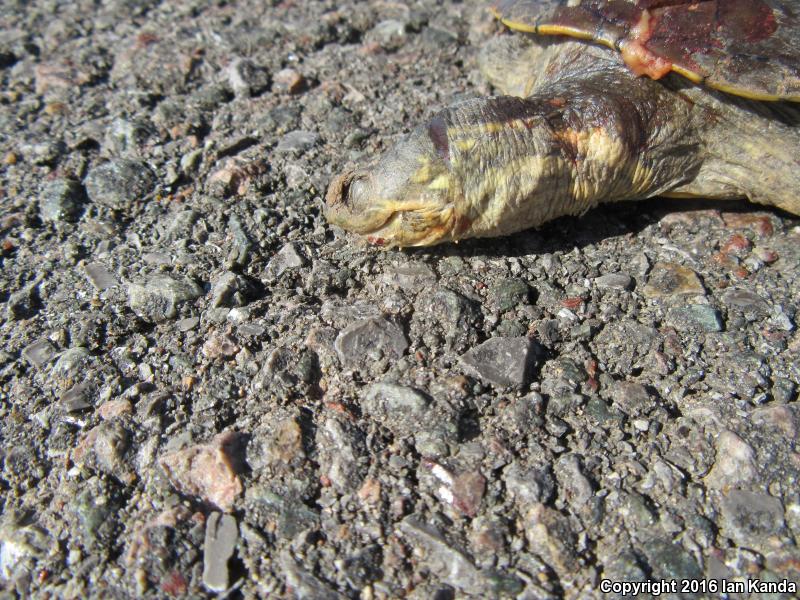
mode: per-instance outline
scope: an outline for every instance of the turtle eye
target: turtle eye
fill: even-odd
[[[348,188],[347,195],[350,199],[360,197],[364,192],[364,182],[363,177],[355,179],[351,181]]]

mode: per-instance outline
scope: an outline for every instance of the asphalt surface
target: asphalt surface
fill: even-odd
[[[788,598],[800,575],[800,455],[797,450],[800,337],[797,333],[800,231],[799,219],[744,203],[653,201],[606,207],[514,236],[411,251],[380,251],[325,223],[321,210],[325,188],[336,172],[376,156],[442,105],[492,92],[474,69],[477,48],[498,29],[480,2],[38,2],[3,2],[0,24],[0,596],[50,598],[270,597],[323,598],[552,598],[622,597],[621,582],[666,581],[664,597],[719,597],[722,584],[774,582],[775,595],[747,593],[727,597]]]

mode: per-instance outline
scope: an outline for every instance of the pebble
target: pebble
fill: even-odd
[[[633,417],[646,414],[654,408],[654,404],[647,389],[641,384],[636,382],[622,381],[614,383],[610,391],[615,407],[625,414]]]
[[[287,589],[291,590],[295,600],[345,600],[346,596],[338,593],[327,584],[316,577],[293,558],[290,552],[287,548],[279,554],[277,564],[280,574],[284,576]]]
[[[52,370],[52,374],[56,379],[66,381],[72,381],[80,372],[89,359],[90,353],[85,347],[77,346],[65,350],[61,352]]]
[[[722,319],[718,310],[711,306],[699,304],[688,305],[688,306],[672,308],[668,311],[665,323],[679,331],[694,331],[717,332],[722,331],[723,327]]]
[[[38,311],[41,306],[41,300],[39,294],[39,289],[40,281],[36,280],[17,291],[9,295],[6,306],[6,312],[7,318],[11,321],[26,319],[33,317]]]
[[[524,280],[516,278],[500,279],[494,286],[493,293],[496,306],[500,312],[505,312],[521,304],[528,304],[530,295],[530,289],[528,285]]]
[[[206,188],[211,195],[220,198],[234,195],[243,196],[250,187],[253,179],[262,172],[262,165],[257,161],[245,164],[237,157],[228,157],[221,162],[219,167],[209,174],[206,180]],[[231,225],[235,220],[235,215],[231,215]]]
[[[118,478],[122,481],[128,480],[130,467],[126,463],[125,458],[131,443],[131,434],[121,423],[111,422],[103,422],[95,428],[96,434],[93,446],[98,465],[105,472]]]
[[[84,544],[97,553],[111,545],[116,538],[113,534],[114,520],[110,517],[119,509],[118,502],[113,497],[113,489],[108,482],[102,481],[97,477],[92,477],[82,484],[78,493],[69,499],[69,515],[74,521],[76,529]]]
[[[20,147],[26,159],[31,162],[38,165],[53,165],[64,155],[67,150],[66,146],[63,142],[56,140],[47,140],[45,141],[35,141],[22,144]]]
[[[97,468],[105,473],[113,476],[124,482],[130,480],[131,473],[125,460],[125,456],[130,446],[131,438],[130,432],[120,423],[102,422],[100,424],[87,431],[82,437],[71,453],[71,458],[76,465],[89,465]]]
[[[375,419],[397,436],[404,437],[412,435],[419,430],[421,424],[429,413],[428,407],[429,401],[424,395],[412,388],[391,383],[377,383],[371,385],[366,391],[361,402],[362,412],[370,418]]]
[[[725,304],[742,312],[755,314],[760,316],[768,314],[768,306],[765,300],[760,296],[751,290],[736,288],[732,288],[724,292],[721,299]]]
[[[445,457],[450,453],[450,449],[453,444],[457,443],[459,436],[459,425],[455,418],[447,418],[437,413],[436,416],[428,419],[427,421],[414,436],[414,447],[419,455],[432,458],[440,458]]]
[[[673,296],[705,295],[705,289],[697,274],[691,268],[672,263],[657,262],[653,267],[650,273],[646,284],[642,290],[643,295],[648,298],[661,298]]]
[[[531,551],[539,555],[563,577],[575,572],[578,567],[577,538],[567,518],[557,511],[542,504],[535,504],[527,512],[524,518],[524,529]]]
[[[416,515],[410,515],[401,521],[398,527],[399,532],[406,538],[412,546],[421,548],[425,551],[427,568],[444,582],[465,593],[481,595],[485,592],[485,580],[481,573],[470,560],[465,553],[449,544],[439,530],[428,524],[420,517]]]
[[[422,41],[427,46],[438,48],[457,43],[459,38],[458,32],[456,31],[434,27],[426,27],[422,32]]]
[[[278,538],[285,540],[292,540],[304,531],[318,528],[320,519],[318,513],[310,509],[290,495],[282,496],[269,491],[262,487],[248,488],[247,499],[257,502],[259,506],[264,508],[274,519],[276,526],[276,534]]]
[[[497,337],[488,340],[466,352],[461,358],[461,362],[465,370],[476,375],[481,379],[496,386],[521,388],[531,381],[534,368],[538,362],[533,343],[528,337],[503,338]]]
[[[555,492],[555,481],[548,465],[541,465],[528,467],[524,466],[518,461],[514,461],[503,473],[503,478],[507,491],[512,495],[520,510],[524,512],[535,504],[550,502]]]
[[[796,391],[797,387],[793,381],[787,378],[782,377],[778,377],[773,380],[771,391],[774,401],[784,404],[791,402],[796,399]]]
[[[319,141],[319,135],[311,131],[295,130],[284,135],[280,140],[275,150],[278,154],[287,153],[292,153],[296,155],[306,152],[315,146]]]
[[[52,343],[46,338],[41,338],[24,347],[22,351],[22,355],[33,367],[41,367],[45,365],[55,356],[56,350]]]
[[[592,396],[588,401],[585,407],[585,413],[601,425],[605,425],[609,422],[619,422],[619,413],[610,409],[604,400],[596,396]]]
[[[282,135],[295,129],[300,125],[302,112],[298,106],[291,104],[278,106],[267,112],[261,119],[260,123],[264,129],[278,135]]]
[[[655,539],[645,545],[644,550],[648,562],[652,568],[652,577],[660,579],[683,581],[698,580],[703,576],[703,572],[692,555],[679,544],[667,540]]]
[[[128,301],[131,308],[136,314],[147,321],[154,322],[164,321],[176,317],[181,305],[201,297],[204,293],[203,289],[193,280],[185,277],[177,278],[170,275],[154,275],[141,282],[128,284]]]
[[[109,400],[97,407],[97,413],[100,418],[104,420],[110,420],[132,413],[133,408],[130,401],[126,399],[118,399],[116,400]]]
[[[274,393],[289,392],[295,386],[302,384],[311,384],[316,380],[318,371],[318,358],[314,352],[306,349],[294,350],[284,347],[277,347],[270,352],[254,382],[256,389],[268,389]]]
[[[175,241],[191,237],[195,225],[200,218],[200,214],[197,211],[190,209],[179,211],[171,215],[165,228],[161,239],[168,241]]]
[[[769,214],[745,213],[723,213],[722,218],[727,227],[737,229],[749,229],[754,233],[762,237],[768,237],[774,234],[774,228],[772,224],[772,218]]]
[[[92,390],[91,385],[84,383],[78,383],[73,386],[62,394],[59,401],[67,412],[77,412],[94,406],[91,400]]]
[[[210,336],[204,343],[201,350],[205,357],[212,360],[220,358],[223,359],[228,359],[232,358],[238,353],[240,349],[233,338],[226,334],[218,333]]]
[[[769,320],[771,326],[778,330],[788,332],[794,331],[795,325],[791,318],[784,310],[782,306],[776,304],[772,306],[771,314]]]
[[[196,496],[226,512],[230,511],[236,498],[242,493],[243,487],[239,477],[236,457],[232,454],[234,446],[239,442],[239,434],[229,431],[218,434],[207,444],[199,444],[163,456],[157,461],[174,487],[185,494]]]
[[[595,485],[584,472],[581,457],[571,453],[560,456],[554,465],[554,472],[558,482],[559,494],[572,506],[580,512],[591,508],[590,502],[593,498]]]
[[[50,549],[51,543],[45,530],[34,524],[25,523],[22,515],[17,515],[12,509],[6,509],[0,522],[0,580],[3,580],[5,586],[17,579],[29,574],[31,562],[41,556]],[[5,589],[13,589],[12,586]]]
[[[765,427],[767,432],[774,433],[780,433],[788,443],[794,440],[797,434],[798,420],[792,407],[780,404],[772,404],[756,409],[752,414],[752,423]]]
[[[295,70],[290,68],[286,68],[277,72],[273,78],[273,86],[278,91],[290,94],[298,94],[304,91],[308,85],[302,74]]]
[[[436,283],[436,275],[431,267],[423,263],[395,263],[386,267],[382,275],[381,280],[385,285],[405,290],[422,290]]]
[[[757,476],[758,472],[754,449],[740,437],[730,430],[723,430],[716,439],[716,455],[714,464],[705,479],[707,485],[717,489],[724,489],[746,484]]]
[[[139,147],[146,143],[148,139],[155,136],[155,130],[149,122],[143,119],[130,119],[116,118],[111,124],[106,133],[103,146],[110,154],[117,155],[122,155],[128,153],[135,153]]]
[[[178,330],[182,332],[186,332],[192,330],[198,325],[200,321],[200,317],[189,317],[176,321],[175,325]]]
[[[382,318],[367,318],[359,321],[347,327],[339,333],[334,343],[334,347],[341,362],[346,366],[355,367],[386,358],[391,359],[398,359],[403,356],[408,346],[408,342],[402,330],[396,325]]]
[[[73,222],[78,220],[81,211],[81,207],[85,193],[79,182],[69,179],[56,179],[43,184],[40,191],[40,218],[46,222]]]
[[[101,291],[118,285],[118,280],[114,274],[104,265],[100,263],[87,263],[84,267],[84,271],[88,280],[97,291]]]
[[[473,517],[477,514],[486,489],[486,479],[479,471],[467,469],[456,471],[432,460],[424,462],[434,476],[442,484],[437,487],[437,495],[445,502],[451,505],[463,514],[469,517]]]
[[[215,308],[226,306],[226,307],[241,306],[245,304],[245,297],[249,291],[249,282],[242,276],[236,273],[229,271],[225,271],[218,276],[211,282],[210,299],[210,305]]]
[[[330,417],[318,428],[315,440],[319,452],[317,460],[320,472],[326,479],[329,485],[339,492],[354,492],[360,487],[364,476],[364,458],[366,450],[362,433],[354,426],[336,417]]]
[[[737,489],[732,489],[721,499],[722,522],[724,534],[739,545],[752,548],[757,548],[766,544],[771,537],[779,536],[785,533],[784,516],[784,511],[780,500],[767,494]]]
[[[128,205],[138,200],[143,200],[154,191],[156,180],[154,175],[147,165],[139,161],[120,158],[116,158],[91,169],[86,178],[85,183],[87,195],[92,202],[115,210],[128,209]]]
[[[280,277],[286,271],[302,267],[307,264],[306,258],[301,254],[298,244],[290,242],[284,245],[270,260],[267,266],[267,272],[274,278]]]
[[[385,50],[392,51],[401,48],[405,43],[407,38],[406,27],[405,23],[394,19],[388,19],[378,23],[378,24],[365,34],[365,41],[368,43],[375,43]]]
[[[762,246],[758,246],[753,249],[753,254],[757,259],[766,264],[771,264],[778,260],[779,256],[778,253],[771,249]]]
[[[228,563],[234,552],[238,537],[238,529],[236,520],[233,516],[214,511],[210,514],[206,522],[203,561],[203,582],[206,588],[213,592],[223,592],[230,587],[230,577]]]
[[[275,466],[296,464],[305,457],[305,452],[303,448],[303,434],[300,426],[295,418],[287,418],[276,424],[268,440],[265,455],[266,463]]]
[[[631,276],[625,273],[609,273],[595,278],[594,283],[598,288],[613,289],[624,291],[632,289],[633,285],[633,280]]]
[[[253,96],[258,96],[268,88],[270,81],[270,76],[268,71],[264,68],[247,59],[237,58],[226,68],[227,81],[236,98],[249,98]]]

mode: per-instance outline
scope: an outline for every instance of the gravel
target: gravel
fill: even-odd
[[[800,467],[796,452],[800,374],[800,221],[741,202],[661,200],[605,207],[514,236],[418,250],[380,251],[327,224],[320,211],[332,175],[372,159],[443,105],[492,92],[475,70],[477,48],[498,29],[478,0],[390,2],[104,2],[82,7],[39,1],[4,3],[0,9],[0,191],[0,514],[0,597],[590,598],[599,596],[599,582],[655,578],[799,581]]]

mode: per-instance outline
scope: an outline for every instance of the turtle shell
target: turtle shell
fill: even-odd
[[[491,9],[505,25],[514,30],[545,35],[565,35],[598,42],[620,51],[624,60],[636,74],[659,78],[673,70],[693,81],[730,93],[754,99],[800,101],[800,0],[499,0]]]

